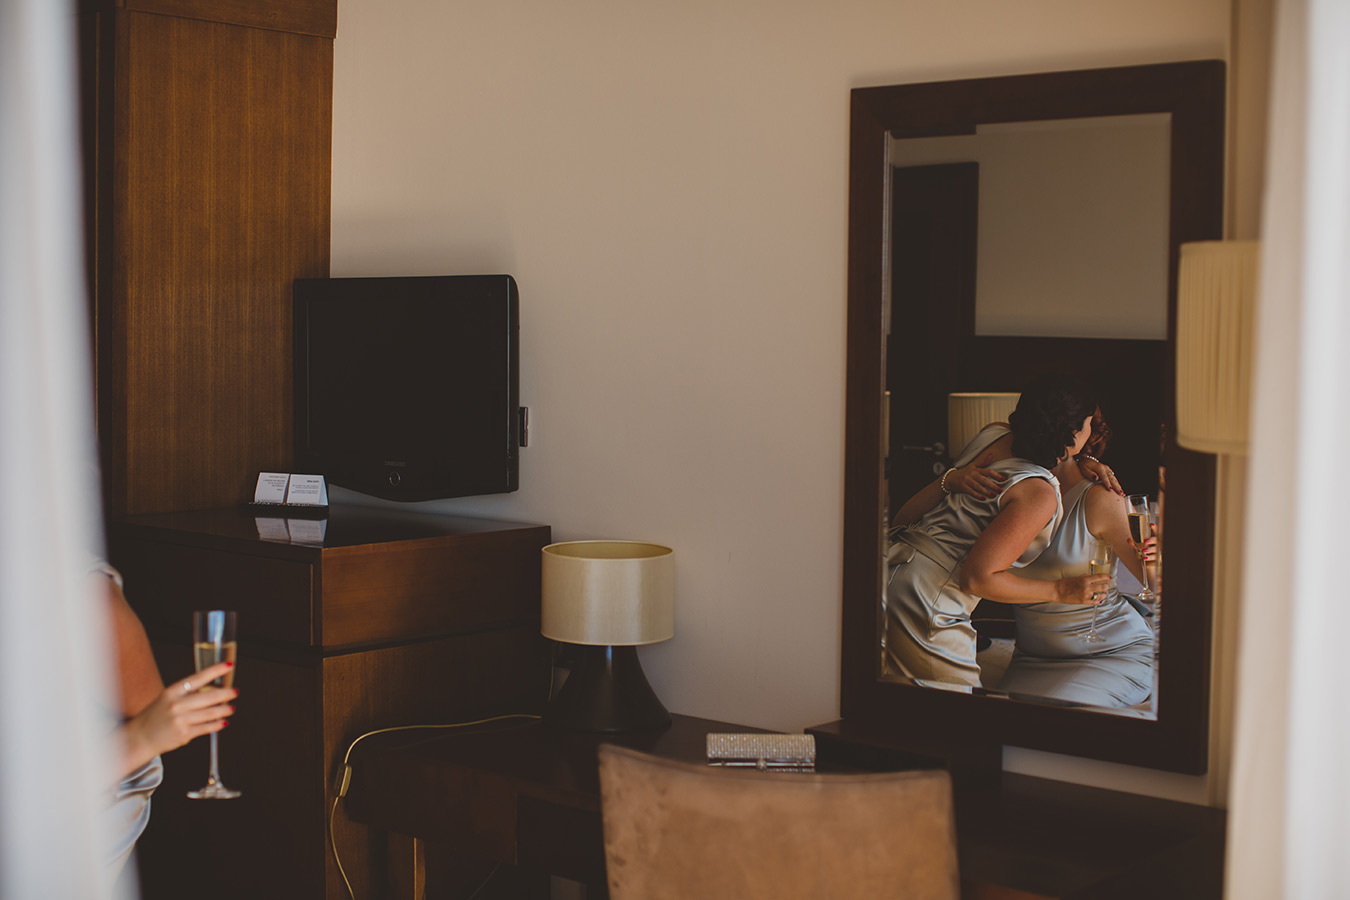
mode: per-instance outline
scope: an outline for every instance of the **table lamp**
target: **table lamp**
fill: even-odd
[[[1007,422],[1010,413],[1015,409],[1020,393],[982,392],[978,393],[953,393],[948,395],[949,454],[953,460],[958,459],[963,449],[985,425],[998,422]]]
[[[581,646],[580,659],[544,713],[545,722],[564,730],[608,733],[663,730],[671,724],[670,715],[650,687],[637,656],[636,646],[668,640],[674,633],[674,569],[672,548],[650,543],[606,540],[550,544],[542,549],[542,634],[549,639]]]
[[[1178,278],[1176,340],[1176,442],[1182,447],[1203,452],[1237,454],[1247,452],[1250,428],[1251,367],[1255,334],[1255,315],[1260,247],[1259,241],[1206,241],[1181,244]]]

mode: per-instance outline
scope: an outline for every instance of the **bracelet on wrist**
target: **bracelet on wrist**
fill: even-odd
[[[939,482],[940,488],[944,494],[951,494],[945,486],[946,478],[956,469],[950,468],[944,472]]]
[[[1083,460],[1090,460],[1099,464],[1100,464],[1100,460],[1093,456],[1089,454],[1085,453],[1081,453],[1077,455],[1076,460],[1081,462]]]

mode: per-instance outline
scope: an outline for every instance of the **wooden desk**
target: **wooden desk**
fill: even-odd
[[[189,884],[195,900],[252,897],[345,900],[348,891],[330,853],[327,828],[334,769],[352,738],[373,729],[416,722],[448,721],[543,707],[547,692],[550,653],[539,632],[540,550],[550,539],[549,526],[356,507],[334,507],[325,521],[260,518],[238,508],[137,516],[117,522],[110,532],[110,557],[125,577],[127,597],[149,632],[161,671],[169,681],[191,672],[190,623],[193,609],[224,608],[239,610],[238,712],[221,738],[222,779],[244,797],[219,804],[187,800],[183,792],[200,785],[206,773],[206,741],[196,741],[165,756],[166,779],[154,798],[150,825],[137,848],[146,900],[183,897]],[[339,812],[332,828],[357,897],[368,898],[386,868],[382,844]]]
[[[658,735],[563,735],[536,721],[493,727],[481,732],[395,734],[368,739],[353,753],[353,776],[346,802],[349,817],[407,838],[392,837],[390,860],[402,882],[400,898],[442,897],[436,866],[446,865],[446,857],[478,856],[586,882],[588,900],[605,896],[597,749],[604,740],[676,759],[704,761],[708,731],[745,731],[743,726],[676,715],[671,729]],[[965,896],[974,900],[1057,898],[1064,900],[1139,897],[1220,898],[1224,811],[1016,775],[1005,775],[992,783],[963,785],[957,789],[958,848]],[[512,896],[528,896],[517,884]]]
[[[394,878],[425,879],[427,897],[438,897],[437,882],[457,876],[444,871],[446,860],[438,848],[454,848],[453,857],[475,857],[517,865],[588,884],[588,899],[605,896],[597,750],[601,743],[614,743],[677,760],[704,762],[707,732],[759,730],[722,722],[675,715],[671,729],[657,733],[621,735],[569,734],[534,720],[499,724],[459,733],[414,732],[375,736],[360,744],[352,756],[353,776],[346,802],[348,816],[357,821],[426,842],[401,852],[396,838],[390,856],[402,852],[404,863],[395,863]],[[413,887],[400,896],[419,897]],[[545,880],[538,896],[547,897]]]

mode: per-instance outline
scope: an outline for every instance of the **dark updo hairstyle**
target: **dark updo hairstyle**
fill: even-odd
[[[1082,452],[1097,458],[1104,457],[1113,435],[1113,431],[1105,419],[1099,406],[1094,413],[1091,428],[1091,435],[1084,447]]]
[[[1085,419],[1094,414],[1098,404],[1093,392],[1076,378],[1062,373],[1048,373],[1033,377],[1027,383],[1009,420],[1013,433],[1012,454],[1049,469],[1054,467],[1074,440],[1074,435],[1083,425]]]

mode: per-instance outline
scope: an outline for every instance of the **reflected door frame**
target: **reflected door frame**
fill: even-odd
[[[976,258],[978,234],[978,163],[966,162],[894,168],[892,175],[892,272],[888,314],[890,326],[887,344],[886,388],[890,393],[888,482],[892,513],[903,501],[932,481],[935,464],[943,466],[962,449],[944,446],[948,440],[946,394],[962,389],[960,367],[974,329]],[[915,449],[943,443],[944,453]]]

